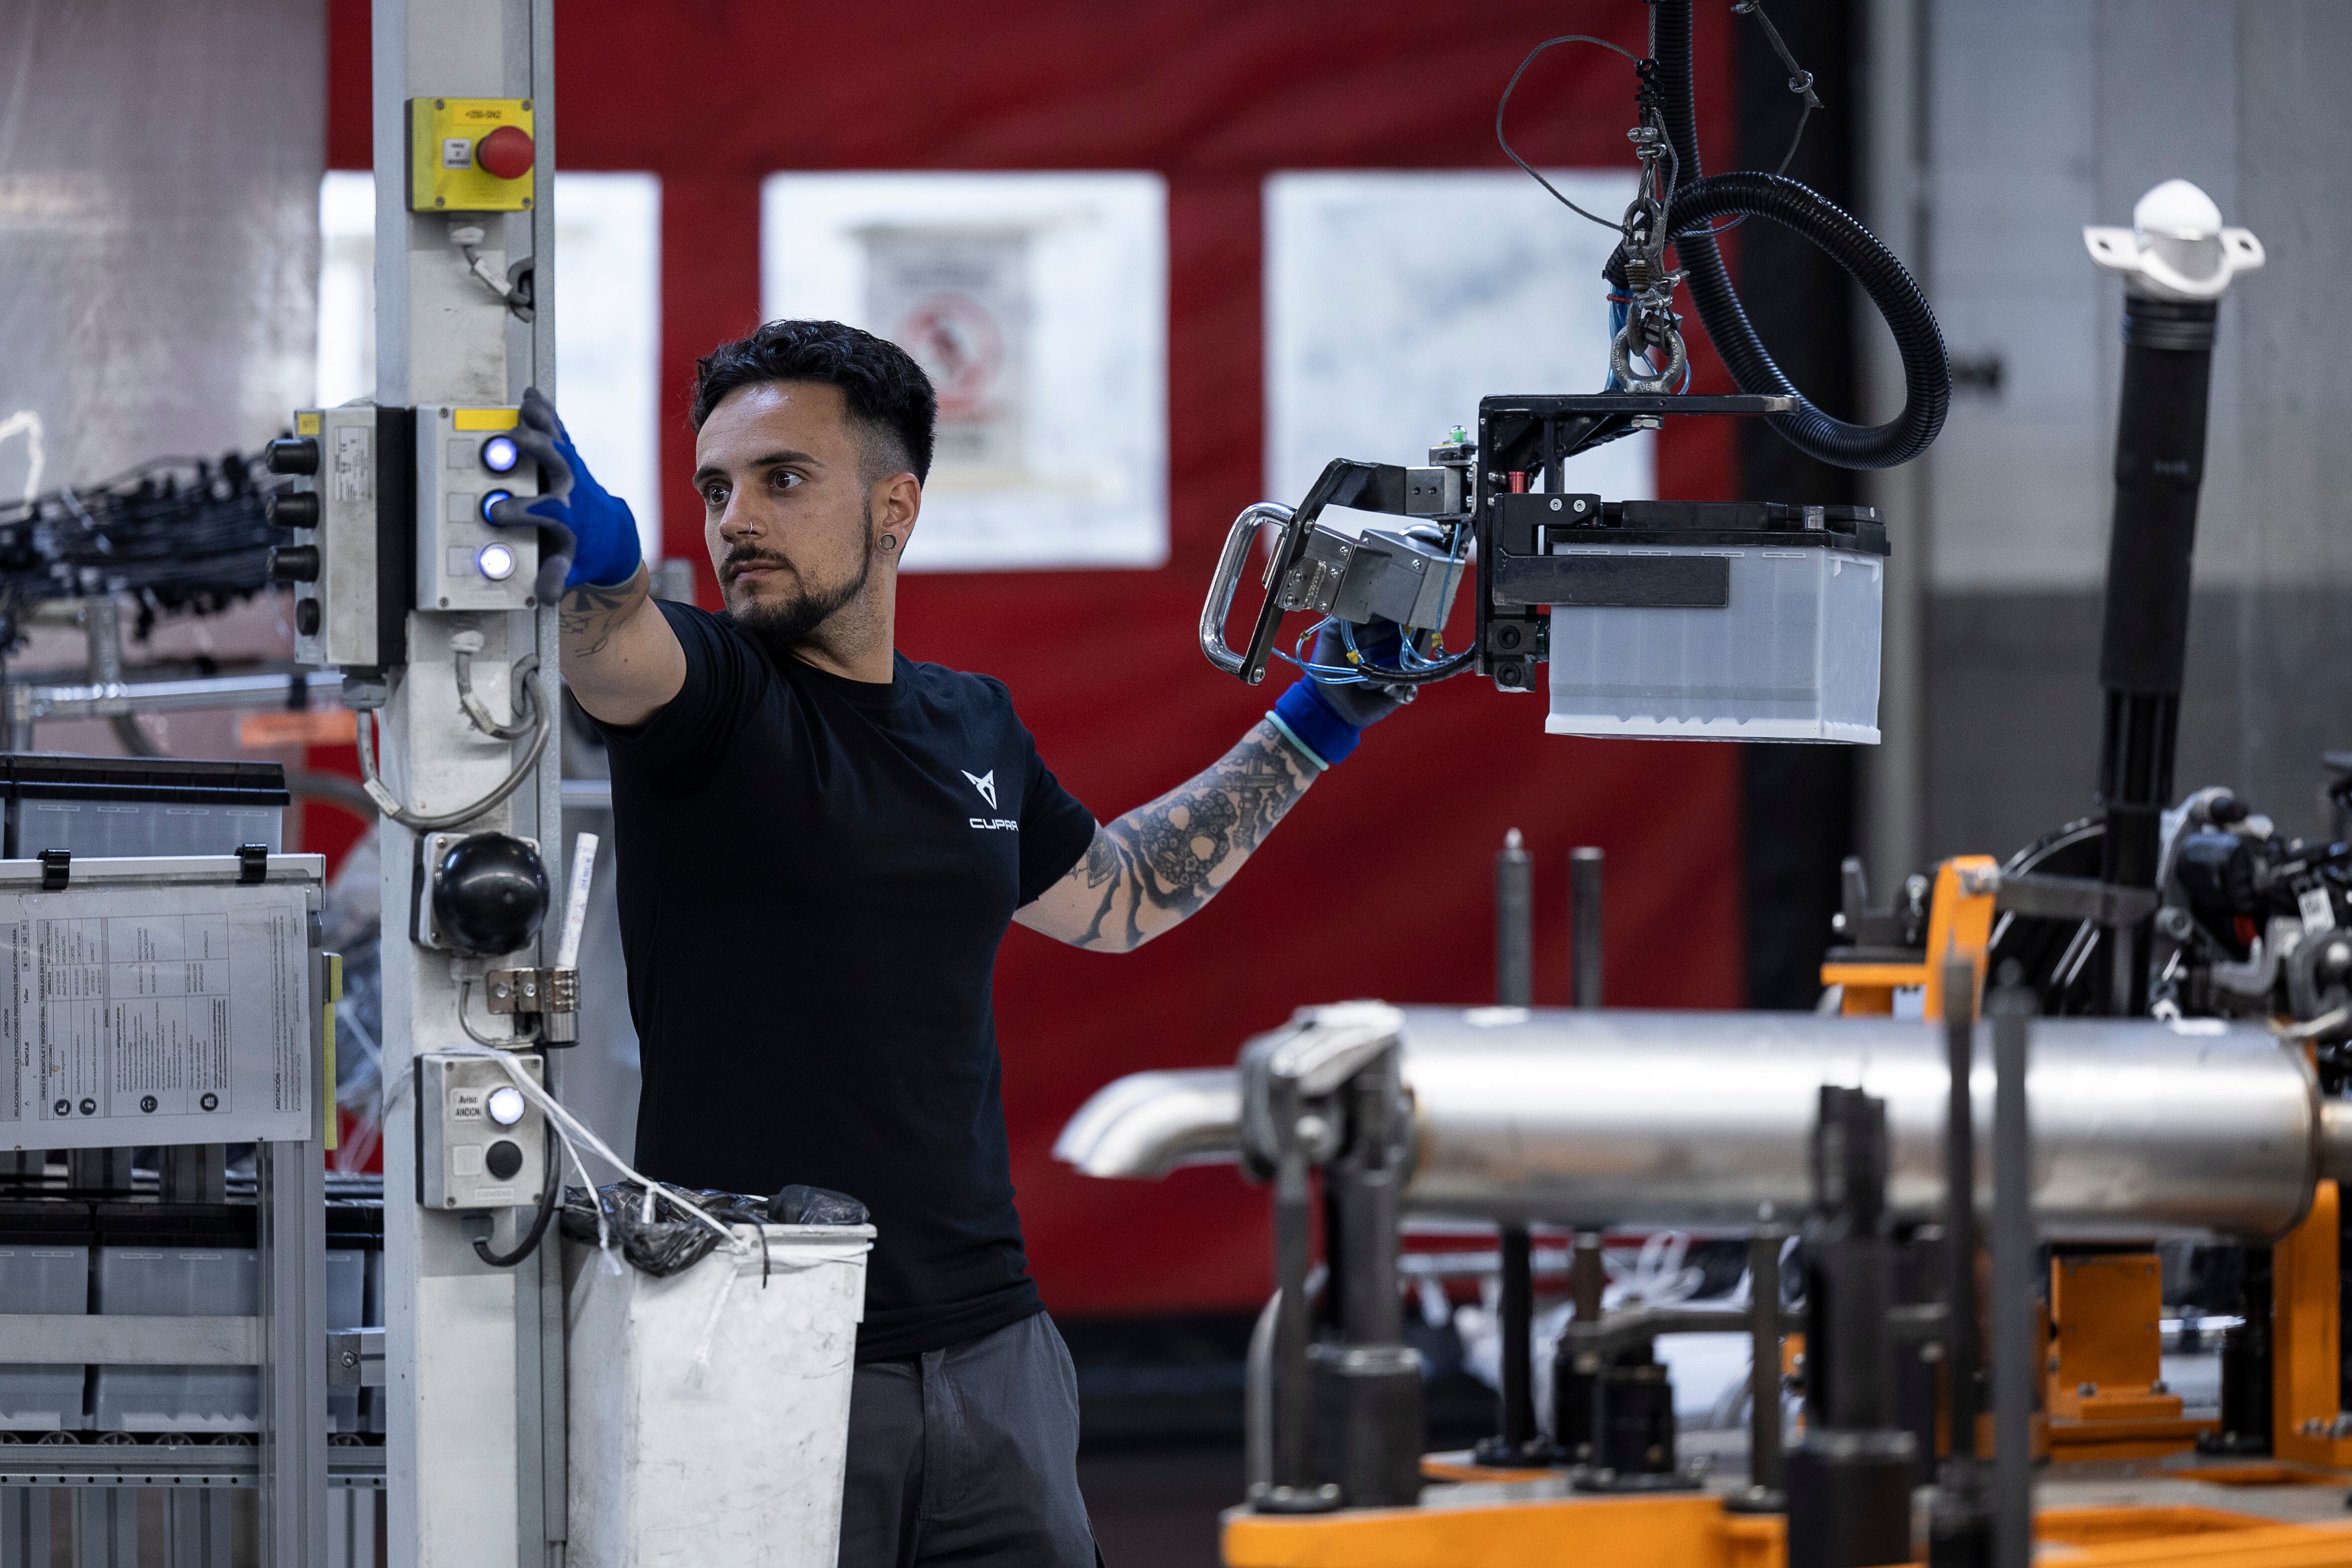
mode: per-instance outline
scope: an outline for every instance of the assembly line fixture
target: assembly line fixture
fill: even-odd
[[[1917,1022],[1832,1016],[1414,1008],[1359,1002],[1303,1010],[1289,1026],[1250,1042],[1238,1071],[1134,1075],[1105,1088],[1065,1128],[1055,1153],[1088,1175],[1151,1180],[1180,1165],[1234,1158],[1275,1184],[1278,1292],[1252,1351],[1253,1500],[1279,1511],[1412,1500],[1403,1456],[1421,1441],[1396,1352],[1394,1215],[1415,1214],[1511,1225],[1759,1226],[1816,1212],[1822,1180],[1808,1157],[1825,1088],[1867,1095],[1885,1142],[1883,1223],[1934,1223],[1948,1215],[1947,1133],[1955,1105],[1947,1041]],[[2105,1240],[2178,1228],[2269,1240],[2303,1219],[2319,1181],[2352,1170],[2352,1108],[2322,1093],[2304,1052],[2260,1029],[2209,1021],[2042,1020],[2034,1029],[2031,1223],[2042,1236]],[[1735,1330],[1778,1340],[1778,1291],[1753,1290],[1748,1308],[1646,1307],[1618,1314],[1582,1313],[1561,1336],[1566,1363],[1644,1346],[1660,1332]],[[1335,1211],[1329,1343],[1361,1350],[1349,1382],[1329,1352],[1309,1363],[1317,1331],[1307,1205],[1318,1164]],[[1751,1487],[1765,1495],[1790,1486],[1769,1443],[1756,1445]],[[1992,1075],[1970,1069],[1970,1119],[1991,1122]]]
[[[1628,135],[1641,171],[1636,196],[1615,224],[1578,208],[1511,150],[1496,113],[1502,148],[1566,207],[1621,236],[1604,273],[1612,338],[1598,394],[1503,394],[1482,398],[1473,429],[1457,426],[1415,466],[1341,458],[1329,462],[1297,506],[1260,501],[1234,519],[1213,575],[1200,623],[1201,647],[1215,668],[1256,685],[1276,658],[1327,683],[1413,688],[1475,669],[1506,690],[1533,689],[1538,664],[1551,663],[1549,732],[1875,742],[1885,523],[1874,509],[1816,504],[1610,500],[1575,486],[1566,465],[1578,454],[1679,416],[1760,416],[1801,452],[1835,466],[1873,470],[1910,461],[1937,438],[1949,401],[1948,360],[1932,311],[1902,264],[1861,224],[1795,181],[1757,170],[1703,176],[1696,132],[1689,0],[1654,0],[1648,59],[1598,39],[1570,36],[1539,44],[1597,43],[1632,60],[1637,121]],[[1784,227],[1819,247],[1853,279],[1893,331],[1904,369],[1906,405],[1892,421],[1864,427],[1832,417],[1809,401],[1776,365],[1744,311],[1717,248],[1718,222],[1753,217]],[[1675,293],[1684,281],[1738,391],[1693,396]],[[1242,573],[1265,537],[1265,594],[1245,644],[1230,646],[1224,633]],[[1448,651],[1443,640],[1460,581],[1475,583],[1471,646]],[[1323,520],[1334,506],[1401,519],[1355,531]],[[1358,638],[1377,619],[1402,629],[1393,653]],[[1288,650],[1276,646],[1286,614],[1318,617]],[[1812,79],[1790,60],[1791,88],[1813,107]]]

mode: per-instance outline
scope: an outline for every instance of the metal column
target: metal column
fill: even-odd
[[[1535,1415],[1532,1345],[1533,1318],[1532,1238],[1527,1226],[1506,1224],[1498,1231],[1500,1373],[1498,1434],[1476,1446],[1479,1462],[1517,1467],[1534,1461],[1541,1446]],[[1498,1006],[1527,1007],[1532,1004],[1532,866],[1519,829],[1511,828],[1495,863],[1496,942],[1496,1002]]]
[[[2031,1425],[2035,1386],[2042,1369],[2033,1299],[2039,1239],[2032,1209],[2032,1142],[2027,1088],[2033,996],[2005,985],[1990,997],[1996,1081],[1993,1147],[1992,1301],[1994,1450],[1992,1560],[1996,1568],[2029,1568],[2032,1558]]]
[[[538,1568],[561,1560],[564,1526],[560,1279],[548,1247],[520,1268],[496,1269],[478,1260],[453,1216],[424,1214],[415,1204],[414,1059],[418,1053],[466,1044],[457,1016],[457,961],[403,941],[412,918],[413,834],[387,819],[382,826],[384,1019],[388,1540],[391,1562],[420,1568]],[[377,403],[389,408],[440,404],[513,405],[531,384],[554,395],[552,0],[378,0],[373,13],[377,210]],[[448,810],[487,794],[513,766],[515,747],[473,731],[457,708],[451,635],[478,629],[487,646],[474,659],[475,680],[496,694],[521,658],[540,654],[539,697],[551,713],[561,702],[554,615],[544,606],[511,613],[410,613],[407,667],[393,671],[379,723],[388,782],[421,810]],[[530,99],[537,155],[534,206],[529,212],[473,216],[487,232],[480,254],[498,272],[526,254],[536,259],[534,320],[523,323],[471,275],[449,242],[447,218],[407,212],[405,101],[439,96]],[[536,837],[551,864],[562,865],[559,736],[543,756],[536,783],[467,826]]]
[[[308,1142],[259,1144],[257,1152],[258,1225],[262,1262],[263,1561],[278,1568],[318,1563],[325,1558],[327,1491],[325,1192],[322,1146],[316,1139]],[[314,966],[321,983],[313,994],[324,995],[324,963]],[[331,1104],[332,1087],[322,1084],[320,1093]]]

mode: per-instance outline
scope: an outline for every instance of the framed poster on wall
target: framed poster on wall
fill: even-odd
[[[1454,424],[1474,429],[1480,398],[1497,394],[1601,392],[1609,374],[1609,309],[1601,271],[1619,236],[1569,211],[1518,171],[1276,173],[1265,183],[1266,476],[1269,497],[1296,504],[1332,458],[1418,464]],[[1572,459],[1570,485],[1617,500],[1655,496],[1655,437],[1639,432]],[[1547,172],[1554,185],[1591,212],[1614,218],[1634,196],[1633,174],[1587,171]]]
[[[774,174],[762,185],[762,316],[840,319],[900,344],[927,370],[940,396],[937,447],[920,521],[904,560],[908,571],[1160,566],[1168,555],[1166,365],[1167,275],[1165,182],[1148,173]]]

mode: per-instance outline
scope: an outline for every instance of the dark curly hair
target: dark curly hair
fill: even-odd
[[[933,454],[937,398],[926,373],[901,347],[861,330],[831,321],[782,320],[764,323],[751,335],[723,344],[698,361],[689,419],[698,432],[719,402],[740,387],[772,382],[810,382],[835,385],[844,396],[849,418],[868,437],[866,456],[880,472],[906,470],[926,482]]]

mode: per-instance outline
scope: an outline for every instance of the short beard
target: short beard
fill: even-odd
[[[864,508],[865,551],[858,574],[850,583],[823,594],[810,590],[795,572],[796,589],[792,598],[778,605],[750,604],[746,608],[730,612],[736,624],[780,662],[811,643],[826,623],[866,591],[877,552],[873,543],[870,501]]]

